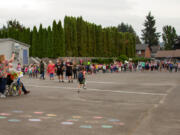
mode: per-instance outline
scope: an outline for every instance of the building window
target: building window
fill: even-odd
[[[140,51],[139,49],[138,54],[141,54],[141,50]]]
[[[25,49],[23,49],[23,65],[27,64],[26,65],[28,64],[28,51]]]

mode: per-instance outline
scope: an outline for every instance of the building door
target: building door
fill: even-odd
[[[23,51],[23,65],[27,65],[28,63],[28,52],[25,48]]]

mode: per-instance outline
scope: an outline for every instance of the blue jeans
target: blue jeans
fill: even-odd
[[[18,86],[22,86],[22,91],[25,93],[27,93],[27,91],[24,85],[20,79],[18,79],[17,82]]]
[[[23,83],[20,81],[20,83],[22,86],[22,91],[25,93],[27,93],[27,91]]]
[[[6,88],[7,78],[0,78],[0,93],[4,94]]]
[[[44,74],[45,76],[44,72],[41,72],[40,80],[41,79],[45,79]]]
[[[50,73],[50,78],[53,78],[54,77],[54,73]]]

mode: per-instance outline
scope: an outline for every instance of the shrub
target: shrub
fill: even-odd
[[[125,55],[120,55],[117,59],[117,61],[125,63],[123,62],[128,61],[129,58]]]
[[[151,60],[152,59],[141,57],[134,57],[133,59],[132,57],[132,61],[135,63],[142,62],[146,62]]]
[[[92,59],[92,63],[103,64],[110,64],[114,62],[112,58],[103,59],[99,58],[100,59]]]

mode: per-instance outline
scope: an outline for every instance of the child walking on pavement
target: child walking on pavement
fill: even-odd
[[[86,72],[84,67],[80,67],[80,70],[78,74],[78,80],[79,84],[78,89],[78,94],[80,92],[80,88],[86,89],[85,84],[85,76]]]

